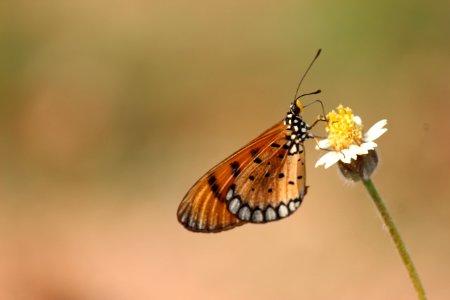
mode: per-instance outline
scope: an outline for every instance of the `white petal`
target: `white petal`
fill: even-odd
[[[319,141],[317,145],[316,146],[317,151],[319,149],[327,149],[331,146],[328,139],[324,139],[324,140]]]
[[[340,158],[340,153],[334,152],[336,151],[331,151],[322,156],[316,163],[315,165],[316,169],[318,166],[325,165],[325,168],[327,168],[331,165],[337,162]]]
[[[325,164],[327,160],[331,155],[332,152],[329,152],[324,155],[316,162],[315,166],[317,169],[317,167]]]
[[[341,151],[343,155],[343,158],[341,158],[341,161],[348,164],[349,163],[350,163],[352,159],[356,159],[357,158],[357,154],[351,149],[344,149]]]
[[[340,160],[345,163],[348,164],[351,162],[352,158],[352,157],[348,155],[344,155]]]
[[[361,148],[366,150],[366,153],[363,154],[367,154],[368,150],[372,150],[376,148],[377,146],[378,145],[374,142],[370,141],[369,142],[363,143],[361,146]]]
[[[355,155],[355,160],[357,155],[363,155],[368,153],[368,150],[361,146],[353,145],[352,146],[351,144],[350,149]]]
[[[329,168],[329,167],[337,162],[343,158],[343,155],[341,153],[337,152],[331,152],[332,155],[329,158],[326,163],[324,167],[325,169]]]
[[[382,120],[373,125],[364,135],[364,140],[367,141],[374,141],[387,131],[387,128],[382,128],[387,124],[387,120],[383,119],[385,120]]]
[[[361,125],[362,123],[362,121],[360,117],[358,116],[354,116],[353,119],[356,124]]]

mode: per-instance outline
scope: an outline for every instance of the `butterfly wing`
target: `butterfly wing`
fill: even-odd
[[[247,222],[258,223],[263,223],[280,219],[288,216],[298,208],[306,192],[305,181],[304,156],[302,141],[290,139],[292,132],[288,130],[284,122],[278,122],[255,139],[220,163],[200,178],[188,192],[180,204],[177,215],[179,222],[191,231],[204,232],[217,232],[229,229]]]
[[[227,158],[212,169],[196,182],[192,188],[187,193],[179,206],[177,214],[179,222],[185,226],[188,230],[203,232],[215,232],[230,229],[245,222],[232,214],[228,211],[226,197],[228,192],[236,179],[240,177],[241,172],[254,164],[254,158],[256,153],[266,148],[285,130],[285,126],[281,121],[264,132],[245,146]]]

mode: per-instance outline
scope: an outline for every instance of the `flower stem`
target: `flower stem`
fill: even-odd
[[[408,272],[413,285],[417,293],[418,299],[423,300],[427,300],[426,296],[425,291],[421,282],[418,274],[415,268],[412,260],[401,237],[399,232],[383,201],[370,178],[362,181],[372,198],[378,210],[382,217],[385,224],[388,228],[389,232],[406,268]]]

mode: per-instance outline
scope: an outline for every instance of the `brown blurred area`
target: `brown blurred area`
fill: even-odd
[[[225,233],[208,235],[189,233],[178,224],[175,215],[178,204],[191,185],[208,169],[281,118],[287,110],[299,78],[319,47],[324,51],[301,88],[305,93],[322,88],[321,98],[329,111],[340,103],[351,106],[368,126],[386,117],[390,131],[378,140],[381,164],[373,177],[405,239],[430,299],[450,299],[450,199],[448,146],[450,98],[450,4],[444,1],[379,1],[363,3],[356,1],[235,1],[221,2],[199,1],[5,1],[0,2],[0,299],[29,300],[262,299],[414,299],[415,295],[405,270],[374,207],[362,186],[345,182],[335,169],[314,169],[315,160],[322,154],[314,150],[314,141],[307,144],[307,167],[309,191],[301,209],[289,219],[266,225],[247,225]],[[304,117],[310,124],[320,111],[320,106],[309,106]],[[319,125],[316,134],[324,134]]]

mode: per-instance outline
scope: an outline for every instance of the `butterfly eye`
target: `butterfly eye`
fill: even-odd
[[[295,103],[295,104],[299,111],[299,114],[302,114],[304,109],[303,110],[303,105],[301,101],[298,99],[297,99]]]
[[[291,109],[290,107],[291,112],[295,115],[299,115],[303,113],[303,106],[300,100],[298,99],[296,99],[291,105]]]

